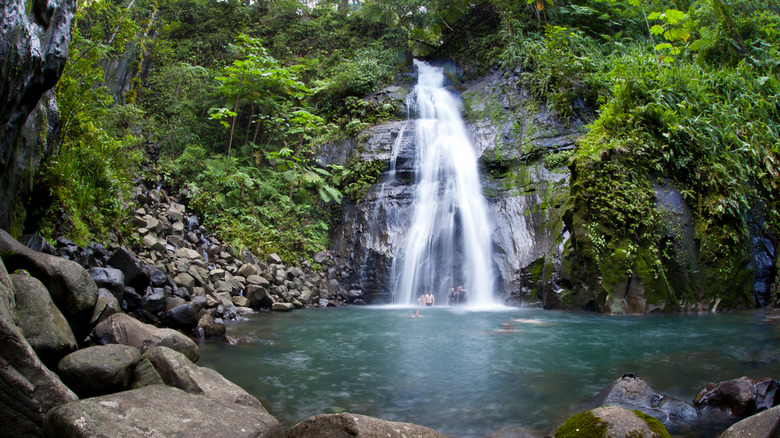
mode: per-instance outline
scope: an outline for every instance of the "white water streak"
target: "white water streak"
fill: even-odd
[[[449,288],[464,285],[467,292],[469,307],[494,305],[490,226],[487,213],[487,204],[481,191],[476,154],[466,132],[458,101],[443,86],[443,70],[415,60],[418,71],[418,83],[412,95],[418,119],[416,129],[416,179],[415,210],[401,256],[393,262],[393,278],[397,278],[395,288],[395,303],[408,304],[416,302],[416,297],[430,289],[435,294],[438,305],[445,304]]]

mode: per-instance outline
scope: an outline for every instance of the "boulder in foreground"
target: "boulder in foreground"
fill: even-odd
[[[44,414],[54,406],[77,399],[76,395],[63,384],[58,376],[45,367],[24,337],[15,312],[14,299],[14,285],[0,259],[0,384],[0,423],[2,427],[1,436],[39,436]]]
[[[342,437],[359,438],[448,438],[449,436],[426,427],[408,423],[388,421],[357,414],[343,413],[339,414],[327,414],[314,416],[300,422],[291,428],[285,431],[284,438],[318,438],[327,437],[338,438]]]
[[[774,438],[780,436],[780,405],[754,415],[734,424],[723,433],[719,438],[740,438],[744,437],[757,438]]]
[[[655,418],[636,410],[632,411],[625,408],[614,406],[605,406],[576,414],[565,421],[556,431],[554,435],[555,438],[580,438],[584,437],[601,438],[622,438],[626,437],[641,438],[669,438],[670,436],[661,422]]]
[[[120,437],[142,436],[167,437],[242,437],[275,438],[283,436],[279,422],[265,411],[241,405],[221,402],[216,399],[202,395],[189,394],[179,389],[162,385],[152,385],[110,395],[80,400],[58,406],[47,413],[44,419],[44,436],[65,438],[91,436]]]
[[[152,325],[141,322],[126,314],[114,314],[97,325],[92,332],[92,337],[96,344],[120,344],[129,345],[140,349],[142,353],[156,346],[163,346],[168,347],[183,354],[192,362],[197,362],[200,356],[200,352],[197,344],[185,335],[175,330],[166,328],[158,328]]]

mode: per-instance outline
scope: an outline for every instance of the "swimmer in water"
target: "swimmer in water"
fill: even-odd
[[[495,333],[505,333],[518,332],[521,331],[516,329],[514,324],[510,322],[504,322],[501,329],[494,330]]]
[[[542,325],[547,324],[547,322],[534,319],[516,318],[511,321],[527,324]]]

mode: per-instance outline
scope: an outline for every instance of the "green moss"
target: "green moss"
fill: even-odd
[[[564,150],[549,154],[544,157],[544,163],[546,168],[552,170],[558,169],[567,166],[571,157],[574,155],[574,150]]]
[[[670,436],[664,425],[657,419],[638,410],[633,410],[632,412],[645,422],[657,438],[670,438]]]
[[[590,411],[585,411],[574,415],[565,421],[555,432],[555,438],[598,438],[605,437],[607,432],[608,424],[597,417]]]

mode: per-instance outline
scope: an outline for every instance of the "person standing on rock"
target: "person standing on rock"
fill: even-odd
[[[426,307],[433,307],[435,303],[435,298],[432,293],[429,289],[427,293],[424,297],[424,300]]]

